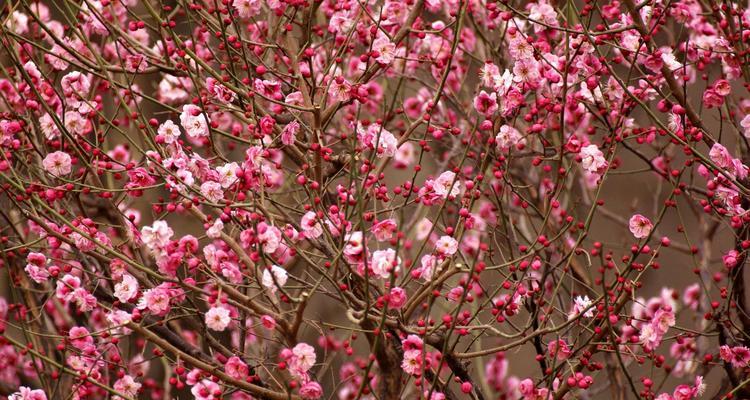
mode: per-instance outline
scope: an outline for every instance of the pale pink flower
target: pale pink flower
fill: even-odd
[[[449,301],[456,302],[460,302],[463,296],[464,296],[465,290],[463,286],[458,286],[449,290],[449,291],[446,296],[446,297]]]
[[[566,342],[562,339],[558,339],[548,343],[548,351],[551,356],[556,358],[561,361],[566,359],[570,356],[572,352],[570,348]]]
[[[238,15],[242,18],[247,19],[255,16],[259,14],[262,6],[260,0],[233,0],[232,5],[237,11]]]
[[[290,371],[297,374],[298,377],[305,376],[307,372],[313,367],[316,361],[316,356],[315,349],[311,346],[303,342],[297,344],[291,351],[292,355],[289,361]]]
[[[231,162],[218,167],[216,169],[219,174],[219,182],[222,188],[226,189],[230,187],[239,180],[238,173],[241,169],[239,165],[235,162]]]
[[[170,303],[171,297],[168,291],[158,287],[150,289],[144,291],[138,303],[138,309],[148,309],[152,314],[160,316],[165,315],[169,312],[171,307]]]
[[[351,85],[344,77],[338,76],[331,83],[330,87],[329,92],[333,100],[337,101],[344,102],[348,101],[351,97]]]
[[[29,263],[25,266],[25,271],[33,281],[40,284],[46,282],[49,278],[50,274],[48,270],[43,266],[38,265]]]
[[[164,143],[169,144],[175,143],[178,140],[181,133],[178,126],[171,120],[167,120],[158,127],[157,134],[157,140],[163,141]]]
[[[60,136],[60,132],[58,127],[53,118],[46,112],[39,120],[39,124],[42,131],[46,139],[50,140]]]
[[[78,98],[86,98],[91,87],[89,76],[83,74],[78,71],[72,71],[64,76],[61,80],[61,86],[63,93],[66,97],[78,96]]]
[[[139,285],[136,279],[132,275],[126,274],[122,276],[122,280],[115,285],[114,295],[120,302],[125,303],[134,298],[138,291]]]
[[[78,349],[82,350],[89,346],[94,344],[93,338],[85,327],[75,326],[69,330],[68,338],[71,344]]]
[[[28,32],[29,28],[29,16],[21,12],[16,10],[11,13],[7,18],[5,27],[9,30],[19,35],[24,35]]]
[[[397,150],[393,157],[394,167],[399,168],[405,168],[414,163],[417,159],[417,155],[415,147],[412,143],[407,141],[402,144]]]
[[[455,239],[451,237],[446,235],[441,237],[438,240],[435,246],[437,251],[443,256],[448,256],[452,255],[456,253],[458,249],[458,243]]]
[[[207,118],[200,108],[191,104],[183,105],[182,113],[180,115],[180,122],[187,135],[192,138],[197,138],[204,137],[209,135],[209,128]]]
[[[284,127],[281,133],[281,140],[284,145],[293,145],[295,142],[297,133],[299,132],[300,126],[299,122],[295,121],[292,121]]]
[[[212,307],[206,312],[205,317],[205,322],[207,327],[212,330],[217,331],[224,331],[231,321],[230,312],[227,308],[221,307]]]
[[[151,226],[146,226],[141,229],[141,239],[148,248],[153,251],[161,250],[169,244],[171,238],[174,233],[165,220],[159,220],[154,222]]]
[[[445,171],[436,179],[432,183],[432,187],[434,192],[439,196],[444,198],[448,198],[450,196],[457,196],[461,192],[460,185],[460,181],[456,179],[456,174],[451,171]]]
[[[34,252],[30,252],[27,256],[26,260],[27,264],[25,270],[32,280],[33,280],[37,283],[42,283],[47,281],[50,275],[46,267],[47,259],[45,255],[41,253]]]
[[[158,97],[159,99],[168,103],[175,103],[187,100],[189,97],[188,90],[192,90],[192,82],[188,79],[179,78],[175,76],[166,74],[158,85]]]
[[[220,386],[216,383],[208,379],[204,379],[198,382],[191,388],[191,392],[196,400],[219,400],[221,396],[215,396],[215,393],[220,392]]]
[[[397,229],[397,225],[395,220],[391,218],[377,222],[371,227],[371,231],[375,236],[376,240],[380,241],[384,241],[392,238],[393,234]]]
[[[347,233],[345,236],[345,243],[343,251],[343,254],[347,262],[354,264],[361,262],[364,251],[364,239],[362,231],[354,231],[356,232]]]
[[[630,218],[629,223],[629,229],[635,238],[640,239],[648,237],[651,232],[653,228],[653,224],[649,219],[644,216],[640,214],[635,214]]]
[[[403,359],[401,364],[401,368],[408,374],[412,375],[416,375],[421,373],[422,360],[422,350],[409,350],[403,352]]]
[[[643,326],[640,333],[639,339],[642,343],[644,348],[650,351],[656,349],[659,345],[663,337],[663,333],[659,332],[653,324],[648,324]]]
[[[662,333],[666,333],[670,327],[674,326],[676,321],[674,312],[668,305],[667,308],[662,307],[657,310],[652,318],[651,322],[655,327],[656,330]]]
[[[740,122],[740,125],[743,129],[743,134],[746,138],[750,138],[750,114],[746,114]]]
[[[314,211],[309,211],[302,217],[300,225],[303,233],[305,237],[309,239],[313,239],[318,237],[323,234],[323,229]]]
[[[732,165],[733,158],[729,152],[725,147],[718,143],[714,143],[712,147],[709,152],[710,159],[720,168],[730,168]]]
[[[700,284],[696,283],[686,287],[683,296],[683,303],[688,307],[693,310],[697,310],[700,303],[701,293]]]
[[[438,261],[437,257],[431,254],[427,254],[422,257],[420,261],[420,268],[413,273],[414,278],[420,278],[426,281],[430,281],[436,271],[438,265]]]
[[[262,285],[271,291],[271,293],[275,293],[279,288],[284,286],[288,279],[288,275],[286,270],[277,265],[273,265],[270,269],[264,269],[262,276]]]
[[[507,152],[511,147],[524,142],[522,134],[515,128],[509,125],[502,125],[499,130],[495,138],[496,142],[497,148],[502,151]]]
[[[65,112],[64,117],[64,125],[67,130],[77,135],[82,135],[86,133],[89,129],[91,125],[89,121],[77,111],[73,110]]]
[[[373,41],[372,46],[372,50],[377,52],[379,54],[375,59],[379,64],[386,65],[390,64],[394,59],[396,54],[396,45],[390,41],[387,36],[382,35]]]
[[[233,102],[236,98],[236,94],[232,91],[222,84],[217,80],[209,76],[206,81],[206,88],[212,98],[224,104],[229,104]]]
[[[49,173],[55,176],[60,176],[69,174],[71,171],[71,167],[72,161],[70,155],[64,152],[60,151],[56,151],[47,155],[43,160],[42,164],[45,170]]]
[[[372,253],[370,264],[369,266],[375,276],[385,279],[390,278],[390,274],[396,267],[393,263],[400,264],[400,259],[396,255],[395,249],[387,249],[385,250],[377,250]]]
[[[417,224],[415,229],[416,231],[416,238],[421,241],[421,240],[425,240],[432,230],[434,224],[430,220],[426,218],[422,218]]]
[[[86,290],[82,288],[77,288],[71,293],[70,297],[70,301],[75,304],[79,311],[83,312],[87,312],[92,310],[97,306],[97,301],[95,297],[90,293]]]
[[[207,236],[212,239],[217,239],[221,237],[221,233],[224,229],[224,222],[222,222],[221,218],[216,218],[211,226],[207,229],[206,230],[206,236]]]
[[[66,301],[70,301],[73,291],[81,286],[81,281],[78,277],[68,274],[67,274],[57,281],[56,286],[55,294],[57,298]]]
[[[398,143],[398,141],[393,134],[386,130],[382,129],[379,134],[378,146],[377,149],[376,154],[378,158],[392,157],[396,154]]]
[[[590,173],[599,173],[607,167],[607,162],[603,155],[603,154],[595,144],[590,144],[590,145],[582,147],[579,154],[581,158],[581,162],[582,168]]]
[[[142,384],[136,382],[133,377],[129,375],[126,375],[116,381],[113,387],[116,391],[125,395],[129,396],[133,398],[137,398],[138,391],[141,389]]]
[[[258,232],[257,237],[258,241],[262,246],[264,252],[268,254],[273,254],[279,248],[282,243],[282,234],[280,230],[274,226],[268,225],[263,222],[258,224],[257,230]]]
[[[587,318],[591,318],[594,316],[593,309],[589,307],[594,303],[586,295],[582,296],[577,296],[574,300],[573,306],[571,311],[569,315],[569,320],[577,316],[583,312],[583,317]]]
[[[12,394],[8,397],[8,400],[47,400],[47,397],[43,390],[39,389],[31,389],[24,386],[19,387],[19,391]]]

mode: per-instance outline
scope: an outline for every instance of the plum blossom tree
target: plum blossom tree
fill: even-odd
[[[745,269],[750,248],[750,7],[742,2],[706,0],[367,0],[8,0],[0,3],[0,397],[14,400],[79,399],[385,400],[750,399],[750,276]]]

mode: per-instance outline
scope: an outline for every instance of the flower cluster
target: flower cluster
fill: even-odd
[[[249,400],[491,399],[528,400],[595,398],[670,400],[750,398],[750,275],[745,270],[750,243],[750,8],[737,2],[695,1],[399,0],[9,0],[0,5],[0,288],[0,400],[179,398]]]

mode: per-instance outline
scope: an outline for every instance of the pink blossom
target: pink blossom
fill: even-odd
[[[46,265],[47,263],[47,259],[45,255],[41,253],[34,252],[30,252],[26,258],[27,264],[25,268],[26,273],[37,283],[42,283],[47,281],[50,275]]]
[[[84,327],[77,326],[70,329],[68,336],[71,344],[75,347],[81,350],[85,349],[85,348],[94,344],[94,341],[88,330]]]
[[[69,174],[71,171],[71,165],[72,163],[70,155],[64,152],[60,151],[56,151],[47,155],[43,161],[44,170],[55,176],[61,176]]]
[[[24,386],[19,387],[19,391],[12,394],[8,397],[8,400],[47,400],[47,397],[43,390],[39,389],[31,389]]]
[[[740,255],[736,250],[732,249],[722,256],[722,260],[724,264],[727,268],[732,268],[736,266],[737,265],[740,258]]]
[[[136,279],[132,275],[126,274],[122,277],[121,281],[115,284],[114,296],[121,302],[125,303],[134,298],[138,291],[139,285]]]
[[[374,40],[372,44],[372,50],[378,53],[378,55],[375,59],[377,62],[383,65],[388,65],[393,61],[396,54],[396,45],[391,42],[387,37],[383,35]]]
[[[407,296],[406,292],[403,288],[397,287],[393,287],[390,291],[388,299],[388,304],[389,308],[394,309],[399,309],[403,307],[407,300]]]
[[[117,380],[113,386],[114,389],[118,392],[131,397],[136,397],[142,385],[142,384],[136,382],[133,377],[129,375],[125,375]]]
[[[515,128],[511,126],[507,125],[502,125],[499,130],[495,138],[497,145],[498,149],[502,151],[506,152],[512,147],[520,143],[524,143],[523,137],[519,131]]]
[[[362,231],[355,231],[357,232],[352,232],[345,235],[345,243],[343,251],[344,256],[347,262],[354,264],[358,264],[363,261],[362,258],[364,254],[364,237]]]
[[[750,114],[748,114],[744,116],[740,122],[740,125],[743,129],[743,134],[746,138],[750,137]]]
[[[720,358],[726,362],[731,363],[734,368],[742,368],[747,367],[750,363],[750,349],[744,346],[740,346],[730,347],[726,345],[720,347]]]
[[[300,224],[303,233],[307,238],[312,239],[318,238],[319,236],[323,234],[323,229],[321,225],[318,221],[316,214],[311,211],[305,214],[302,218]]]
[[[474,99],[474,106],[477,111],[481,114],[487,117],[495,113],[498,109],[497,98],[497,94],[493,92],[494,93],[489,94],[482,90]]]
[[[577,296],[574,300],[572,309],[569,315],[569,318],[572,318],[582,313],[584,318],[591,318],[594,316],[593,309],[591,306],[594,303],[587,297],[589,296]]]
[[[699,284],[695,283],[687,287],[684,292],[683,299],[683,303],[691,309],[696,311],[698,308],[701,296],[701,289]]]
[[[311,346],[303,342],[304,343],[298,343],[291,351],[292,354],[289,360],[290,371],[296,376],[300,378],[305,377],[307,373],[314,365],[316,361],[316,356],[315,349]]]
[[[293,145],[295,142],[297,133],[298,133],[300,128],[300,124],[296,121],[292,121],[283,128],[281,135],[281,140],[284,145]]]
[[[391,249],[387,249],[383,250],[373,251],[369,266],[375,276],[383,279],[387,279],[395,268],[400,264],[400,260],[397,256],[395,250]]]
[[[566,342],[562,339],[558,339],[548,343],[548,351],[550,355],[556,358],[561,361],[566,359],[570,356],[572,352],[570,348]]]
[[[712,147],[709,152],[709,155],[711,159],[718,167],[723,168],[728,168],[731,166],[733,158],[729,152],[725,147],[718,143],[714,143]]]
[[[144,291],[138,303],[138,308],[142,310],[148,309],[153,315],[165,315],[170,311],[171,307],[170,303],[171,299],[169,291],[156,287],[158,288],[148,289]]]
[[[228,309],[223,307],[212,307],[205,313],[205,322],[207,327],[212,330],[217,331],[224,331],[231,321],[230,313]]]
[[[403,355],[403,359],[401,365],[401,367],[407,374],[414,375],[421,373],[422,359],[422,350],[406,350]]]
[[[261,323],[263,327],[269,330],[273,330],[276,326],[276,322],[274,318],[269,315],[265,315],[261,316]]]
[[[377,222],[371,227],[371,231],[375,236],[376,240],[381,241],[385,241],[391,239],[394,233],[397,229],[397,225],[395,220],[391,218]]]
[[[439,196],[444,198],[448,198],[448,196],[457,196],[460,192],[461,188],[460,183],[456,178],[456,174],[451,171],[446,171],[441,174],[436,180],[432,181],[432,188],[435,194]]]
[[[219,400],[220,396],[217,396],[214,394],[220,392],[220,388],[218,384],[208,379],[204,379],[197,383],[191,388],[191,392],[196,400]]]
[[[314,400],[318,399],[322,397],[323,393],[322,387],[316,381],[310,381],[303,384],[299,391],[300,396],[304,399],[309,400]]]
[[[449,256],[455,254],[458,249],[458,242],[453,238],[449,236],[442,236],[437,242],[435,246],[437,251],[443,256]]]
[[[599,173],[607,167],[607,162],[603,155],[603,154],[595,144],[593,144],[586,146],[582,147],[580,151],[581,163],[583,169],[590,173]]]
[[[231,356],[227,361],[224,366],[226,374],[235,379],[242,380],[246,379],[249,373],[249,368],[246,363],[243,362],[242,359],[236,356]]]
[[[245,19],[253,17],[259,14],[261,10],[261,2],[257,0],[233,0],[232,5],[237,11],[237,12],[240,17]]]
[[[207,117],[199,107],[189,104],[183,106],[180,116],[180,122],[187,135],[192,138],[198,138],[208,136],[209,132]]]
[[[635,238],[640,239],[648,237],[651,232],[653,225],[649,219],[639,214],[635,214],[630,218],[629,223],[629,228],[631,232]]]
[[[274,294],[279,288],[284,286],[288,280],[288,276],[287,271],[277,265],[273,265],[268,269],[263,270],[262,278],[262,282],[263,286],[270,290]]]
[[[236,98],[236,94],[230,90],[225,86],[215,79],[211,77],[206,79],[206,88],[212,98],[224,104],[229,104],[233,102]]]
[[[224,193],[222,189],[222,185],[220,183],[212,181],[207,181],[202,184],[200,188],[201,193],[207,201],[214,203],[220,202],[224,197]]]

